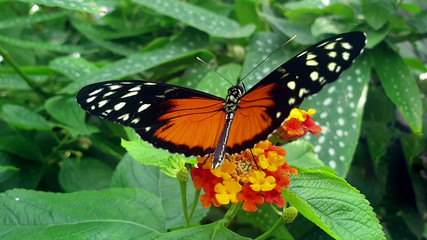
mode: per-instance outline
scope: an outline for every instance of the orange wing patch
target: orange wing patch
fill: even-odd
[[[239,107],[235,114],[227,144],[227,152],[231,154],[237,153],[253,146],[256,142],[266,139],[271,132],[270,129],[274,119],[268,114],[268,110],[276,106],[276,104],[271,93],[274,88],[279,86],[274,83],[268,85],[262,86],[249,92],[240,100]],[[261,137],[261,140],[257,139]]]
[[[162,141],[173,144],[179,147],[187,148],[189,153],[184,155],[206,155],[213,152],[225,123],[225,114],[223,110],[223,101],[196,97],[185,99],[175,99],[167,101],[161,105],[168,106],[166,112],[158,118],[158,122],[165,122],[165,124],[163,125],[154,132],[154,136]]]

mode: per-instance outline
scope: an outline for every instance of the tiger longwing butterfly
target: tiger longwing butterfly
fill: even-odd
[[[366,35],[361,32],[349,32],[326,39],[308,48],[280,66],[268,75],[249,90],[245,91],[242,83],[228,89],[228,95],[225,99],[206,93],[187,88],[162,83],[132,80],[126,81],[109,81],[96,83],[86,86],[80,90],[77,96],[77,101],[83,109],[92,114],[104,119],[134,128],[141,138],[157,147],[188,156],[204,156],[213,154],[213,169],[221,166],[224,160],[225,154],[237,154],[268,138],[274,131],[280,127],[288,116],[292,108],[299,106],[305,97],[320,91],[325,84],[335,81],[343,71],[349,68],[354,61],[362,52],[366,42]]]

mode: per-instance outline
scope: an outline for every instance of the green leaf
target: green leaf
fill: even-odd
[[[17,38],[8,37],[3,35],[0,35],[0,41],[4,43],[10,44],[10,45],[24,48],[35,49],[42,49],[55,52],[66,53],[83,52],[86,50],[85,49],[79,46],[69,45],[63,44],[59,45],[55,44],[51,44],[46,42],[40,42],[24,40]]]
[[[298,23],[292,22],[288,20],[265,14],[261,15],[273,26],[281,32],[290,38],[296,35],[298,36],[292,41],[294,41],[300,44],[309,45],[313,44],[322,39],[318,38],[317,38],[312,35],[310,29],[307,28]],[[282,44],[284,43],[283,41]]]
[[[17,105],[7,104],[2,105],[2,110],[1,114],[4,121],[11,125],[27,130],[50,130],[49,124],[43,117],[36,113],[27,109],[27,108]]]
[[[200,80],[195,89],[201,91],[215,95],[220,97],[225,98],[227,94],[227,89],[231,86],[230,83],[225,80],[216,72],[210,71]],[[241,66],[237,64],[226,64],[218,68],[217,71],[229,81],[233,84],[236,84],[241,70]]]
[[[44,5],[52,7],[58,7],[71,10],[75,10],[83,12],[94,13],[104,13],[99,8],[96,3],[96,1],[91,1],[71,0],[18,0],[21,2],[25,2],[35,4]]]
[[[359,191],[349,185],[346,181],[327,172],[303,169],[299,169],[299,174],[291,177],[290,189],[284,189],[283,194],[287,202],[298,209],[300,213],[321,228],[335,239],[376,239],[385,239],[384,233],[382,232],[382,228],[369,203]]]
[[[420,132],[422,127],[422,107],[420,91],[409,69],[399,54],[383,44],[376,48],[374,53],[375,65],[375,69],[387,95],[390,99],[397,107],[409,125],[413,132]]]
[[[232,231],[223,226],[223,225],[220,221],[215,223],[209,224],[201,226],[184,229],[169,232],[161,235],[156,238],[156,240],[184,239],[216,239],[239,240],[249,240],[250,238],[243,237]]]
[[[237,17],[238,18],[241,25],[243,25],[252,24],[256,26],[256,29],[262,29],[262,28],[264,24],[262,20],[258,17],[253,17],[258,15],[257,10],[259,3],[257,0],[236,0],[235,3],[235,9]]]
[[[25,161],[24,159],[8,154],[4,151],[0,151],[0,164],[1,166],[9,168],[9,170],[0,173],[0,192],[15,188],[25,188],[29,189],[36,188],[40,181],[44,172],[44,167],[42,163],[38,162],[38,163],[31,161]]]
[[[35,143],[34,145],[34,140],[32,139],[26,138],[20,135],[11,135],[9,136],[2,136],[0,139],[0,150],[11,153],[26,159],[34,161],[42,161],[43,159],[43,155],[41,151]]]
[[[100,36],[94,34],[90,31],[86,29],[91,26],[88,22],[85,22],[74,19],[72,19],[71,23],[76,29],[84,35],[91,41],[109,50],[114,53],[125,56],[127,56],[132,54],[136,51],[130,48],[129,48],[125,45],[112,42],[101,39]]]
[[[67,192],[71,192],[85,190],[98,190],[108,188],[111,184],[111,179],[113,174],[113,170],[107,165],[99,160],[91,158],[81,158],[80,160],[67,158],[63,160],[63,164],[59,172],[59,181],[62,188]]]
[[[49,66],[54,70],[61,73],[69,78],[74,80],[79,78],[82,77],[89,75],[98,70],[98,67],[97,67],[83,58],[63,57],[58,57],[60,58],[56,58],[49,63]]]
[[[59,12],[48,13],[46,14],[34,15],[23,17],[17,17],[0,21],[0,29],[13,28],[14,28],[31,25],[32,24],[40,22],[52,20],[63,17],[68,13],[64,11],[57,11]]]
[[[388,22],[391,17],[396,15],[396,0],[362,0],[362,9],[367,22],[370,26],[376,30],[380,29],[387,22]]]
[[[283,41],[281,40],[279,35],[271,33],[258,33],[252,37],[249,47],[249,50],[245,58],[242,72],[242,76],[245,77],[243,82],[248,90],[272,71],[278,67],[291,57],[280,52],[276,53],[269,57],[267,61],[263,62],[261,66],[257,67],[260,62],[266,59],[268,55],[283,44]],[[251,73],[248,75],[246,74]]]
[[[139,189],[110,189],[98,191],[86,191],[71,193],[49,193],[18,189],[0,194],[0,210],[3,216],[0,220],[0,239],[20,239],[24,236],[30,236],[34,239],[118,239],[152,238],[166,231],[164,223],[164,212],[158,200],[154,195]]]
[[[85,113],[78,105],[75,100],[74,96],[59,95],[48,99],[45,103],[46,110],[53,118],[59,122],[57,125],[64,128],[68,130],[72,136],[89,135],[99,131],[96,127],[89,125],[85,124]]]
[[[251,24],[243,27],[240,27],[238,23],[223,16],[214,13],[194,5],[184,2],[172,0],[159,0],[155,1],[149,0],[131,0],[136,3],[145,6],[161,14],[168,16],[202,31],[206,32],[211,36],[227,38],[238,38],[247,37],[255,30],[255,26]]]
[[[185,219],[182,210],[181,194],[178,180],[165,175],[158,167],[143,165],[128,155],[126,155],[119,164],[114,173],[111,186],[114,187],[122,187],[141,188],[157,196],[160,200],[166,214],[166,228],[182,226],[185,224]],[[203,217],[205,217],[209,209],[203,208],[197,200],[197,207],[194,213],[192,220],[193,223],[199,222]],[[187,182],[187,193],[188,209],[190,209],[193,202],[195,191],[191,180]]]
[[[421,33],[426,33],[427,31],[427,11],[425,10],[417,14],[410,19],[411,24]]]
[[[283,147],[286,151],[285,159],[287,163],[293,166],[308,168],[318,168],[324,166],[323,162],[318,159],[315,155],[313,151],[314,147],[311,143],[303,140],[298,140],[285,144]]]
[[[2,88],[12,90],[32,90],[30,86],[23,80],[21,76],[15,73],[0,73],[0,88]],[[37,84],[38,84],[45,81],[50,76],[44,74],[40,75],[31,74],[27,74],[27,77],[33,82]]]
[[[123,139],[121,145],[125,148],[134,159],[141,163],[145,165],[151,165],[161,167],[171,167],[171,164],[168,158],[172,155],[174,155],[163,149],[156,148],[151,144],[144,141],[140,139],[133,141],[127,141]]]
[[[191,30],[186,31],[179,37],[164,47],[147,52],[135,54],[131,56],[107,65],[100,69],[100,70],[88,75],[81,77],[61,91],[64,93],[74,93],[84,86],[92,83],[110,80],[117,79],[140,72],[173,60],[194,54],[199,49],[203,47],[207,42],[207,36],[197,31],[189,29]]]
[[[17,168],[13,166],[0,166],[0,174],[7,171],[19,171],[19,168]]]
[[[323,128],[319,136],[307,135],[306,139],[310,141],[315,147],[315,153],[319,159],[323,161],[325,165],[330,167],[337,171],[338,176],[345,177],[352,162],[353,155],[359,139],[360,129],[367,92],[367,85],[370,75],[371,64],[369,58],[362,56],[354,63],[352,67],[344,72],[337,81],[324,87],[319,93],[304,100],[303,104],[299,108],[305,110],[312,108],[317,112],[312,119]]]

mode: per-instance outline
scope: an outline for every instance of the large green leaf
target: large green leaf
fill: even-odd
[[[297,208],[299,212],[326,232],[336,239],[344,239],[348,240],[355,239],[371,240],[385,239],[382,228],[369,203],[359,191],[349,185],[346,181],[327,172],[303,169],[299,169],[299,174],[291,177],[290,189],[284,189],[283,195],[287,201],[293,206]]]
[[[353,155],[358,142],[359,137],[364,105],[366,101],[367,85],[370,75],[371,64],[368,58],[362,56],[354,63],[352,67],[342,74],[337,81],[324,87],[319,93],[304,100],[300,108],[306,110],[313,108],[317,113],[312,118],[322,127],[322,131],[319,136],[307,135],[307,139],[315,146],[315,152],[318,158],[335,170],[339,176],[344,177],[347,173],[352,161]]]
[[[185,219],[182,210],[181,194],[178,180],[165,175],[158,167],[144,165],[138,162],[128,155],[125,155],[114,173],[111,186],[114,187],[123,187],[140,188],[152,193],[159,198],[166,214],[166,226],[167,228],[183,226],[185,223]],[[193,216],[192,221],[194,223],[199,222],[207,214],[208,209],[202,207],[200,203],[196,201],[197,207]],[[189,210],[193,202],[195,191],[191,180],[187,182],[187,194],[188,208]]]
[[[74,10],[91,13],[103,13],[103,11],[101,11],[97,5],[96,1],[69,0],[20,0],[18,1],[24,2],[28,2],[28,3],[44,5],[52,7],[58,7],[67,9]]]
[[[63,164],[59,172],[59,181],[62,188],[67,192],[71,192],[85,190],[98,190],[107,188],[111,185],[111,181],[113,170],[107,165],[99,160],[91,158],[82,158],[78,160],[76,159],[68,158],[63,160]]]
[[[0,238],[5,239],[100,239],[131,239],[140,238],[149,239],[166,231],[164,221],[164,212],[157,197],[150,193],[139,189],[110,189],[99,191],[86,191],[71,193],[49,193],[18,189],[0,194],[0,211],[3,215],[0,219]]]
[[[34,143],[34,139],[31,139],[18,134],[16,135],[2,136],[0,139],[0,150],[11,153],[26,159],[34,161],[41,161],[43,160],[43,156],[42,152],[39,147],[35,144]]]
[[[2,106],[1,115],[4,121],[19,128],[30,130],[50,130],[49,123],[43,117],[36,113],[24,107],[17,105],[10,104],[6,104]]]
[[[229,38],[236,38],[247,37],[255,30],[255,26],[251,24],[241,28],[237,22],[194,5],[184,2],[172,0],[131,0],[136,3],[148,7],[157,12],[178,20],[202,31],[207,32],[210,36]]]
[[[142,53],[138,53],[104,66],[104,67],[99,70],[78,79],[73,83],[66,87],[62,92],[69,93],[74,93],[84,86],[93,83],[97,82],[117,79],[137,73],[141,72],[164,63],[193,54],[199,49],[206,45],[207,41],[207,36],[195,30],[189,30],[184,32],[181,36],[165,46],[154,50]]]
[[[225,227],[219,222],[210,224],[196,227],[189,228],[173,231],[163,234],[155,239],[159,240],[182,239],[198,240],[199,239],[216,239],[239,240],[249,240],[250,238],[243,237]]]
[[[421,132],[422,126],[422,106],[420,90],[408,67],[398,53],[383,44],[375,48],[374,56],[375,62],[375,69],[387,95],[390,99],[398,108],[410,127],[415,132]]]
[[[285,144],[283,147],[286,151],[285,159],[287,163],[293,166],[308,168],[318,168],[324,166],[323,162],[318,159],[315,155],[313,151],[314,147],[311,143],[303,140],[298,140]]]

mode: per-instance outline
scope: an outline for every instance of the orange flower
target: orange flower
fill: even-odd
[[[253,212],[257,210],[257,205],[261,205],[266,201],[273,203],[280,207],[284,206],[285,200],[280,196],[281,190],[284,186],[289,186],[289,177],[283,175],[297,173],[295,169],[291,168],[285,161],[286,152],[282,147],[274,146],[268,141],[258,143],[252,150],[247,150],[240,154],[231,156],[232,162],[227,157],[222,166],[216,169],[212,169],[211,157],[207,158],[198,158],[198,168],[191,170],[194,186],[198,189],[204,188],[205,194],[201,195],[200,199],[204,207],[208,207],[212,204],[218,206],[232,203],[243,202],[242,208],[246,211]]]
[[[285,122],[276,132],[279,136],[281,138],[285,140],[292,139],[300,138],[304,136],[308,132],[309,132],[315,135],[320,135],[321,127],[316,124],[311,118],[315,112],[313,109],[309,109],[307,112],[296,108],[294,108]]]

